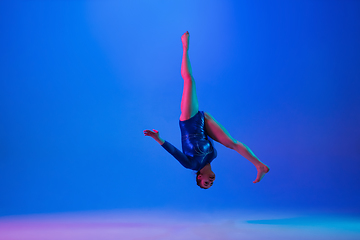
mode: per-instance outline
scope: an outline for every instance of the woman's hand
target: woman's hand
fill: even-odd
[[[153,129],[153,131],[149,130],[144,130],[144,136],[149,136],[155,139],[158,139],[159,137],[159,132],[157,130]]]
[[[145,136],[149,136],[151,137],[161,145],[165,142],[161,137],[160,139],[159,132],[157,130],[153,129],[153,131],[149,130],[145,130],[143,131],[144,135]]]

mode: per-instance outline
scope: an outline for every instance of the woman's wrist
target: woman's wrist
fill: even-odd
[[[158,139],[154,139],[161,145],[163,145],[165,143],[165,139],[164,141],[163,139],[159,137]]]

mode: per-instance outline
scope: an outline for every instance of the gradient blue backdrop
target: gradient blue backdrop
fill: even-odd
[[[360,108],[360,1],[285,1],[159,1],[5,1],[0,1],[0,215],[108,209],[136,209],[163,208],[213,211],[220,209],[300,209],[348,212],[359,212]],[[180,148],[180,132],[178,126],[182,88],[180,69],[182,50],[180,37],[187,29],[190,33],[190,56],[197,85],[200,109],[210,112],[234,137],[248,145],[272,169],[260,184],[253,185],[257,170],[235,152],[217,144],[218,157],[213,163],[213,169],[218,176],[211,190],[201,190],[196,186],[194,172],[185,169],[153,140],[142,135],[143,129],[158,129],[163,138]]]

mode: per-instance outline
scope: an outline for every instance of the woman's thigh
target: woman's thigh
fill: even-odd
[[[180,120],[183,121],[187,120],[194,116],[199,110],[199,106],[197,97],[196,90],[195,80],[191,77],[187,79],[184,79],[184,84],[182,97],[181,104],[181,113]]]
[[[209,113],[205,112],[205,126],[208,136],[218,142],[227,147],[232,148],[236,142],[236,141],[224,127],[218,122]]]

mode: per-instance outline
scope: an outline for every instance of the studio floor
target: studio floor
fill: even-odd
[[[81,239],[88,240],[189,240],[197,239],[216,240],[256,240],[260,239],[293,240],[321,239],[332,240],[360,240],[360,216],[325,214],[313,214],[260,211],[235,211],[206,213],[202,212],[185,212],[165,210],[133,210],[119,211],[87,212],[32,215],[16,216],[6,216],[0,217],[0,240],[77,240]]]

